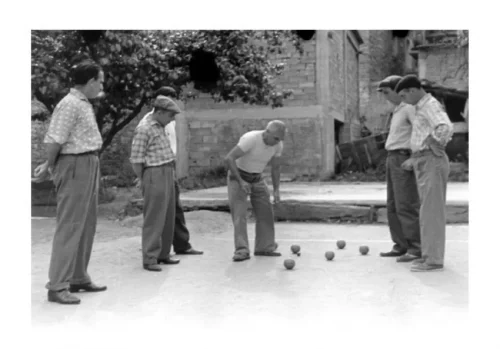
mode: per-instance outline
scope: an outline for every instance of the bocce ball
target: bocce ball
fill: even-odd
[[[291,251],[295,254],[299,252],[300,250],[300,246],[298,245],[292,245],[291,247]]]
[[[359,250],[362,255],[366,255],[367,254],[369,250],[368,246],[361,246],[359,249]]]
[[[289,270],[293,269],[295,265],[295,261],[292,259],[286,259],[284,262],[284,264],[285,268]]]
[[[326,259],[330,261],[331,259],[332,261],[335,255],[333,251],[327,251],[325,254]]]
[[[346,242],[343,240],[338,240],[337,242],[337,246],[339,249],[343,249],[346,245]]]

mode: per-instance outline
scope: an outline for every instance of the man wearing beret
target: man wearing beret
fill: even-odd
[[[403,163],[402,167],[407,170],[413,170],[416,176],[420,200],[420,223],[422,258],[413,261],[411,271],[420,272],[443,270],[445,246],[446,212],[446,190],[449,171],[449,161],[444,148],[453,135],[453,125],[441,104],[423,89],[420,80],[414,75],[407,75],[396,85],[396,91],[402,98],[404,102],[416,106],[416,116],[412,127],[411,144],[412,156]]]
[[[279,161],[283,148],[283,141],[286,129],[285,124],[281,121],[275,120],[268,123],[266,129],[247,132],[240,138],[239,142],[229,153],[225,159],[229,169],[228,174],[228,192],[230,209],[234,226],[235,250],[233,261],[238,262],[246,260],[250,258],[246,219],[247,215],[247,196],[250,195],[251,204],[256,218],[254,255],[276,257],[282,255],[276,249],[273,208],[270,199],[270,194],[266,184],[262,178],[262,172],[269,162],[271,163],[271,173],[274,192],[274,201],[279,203],[279,186],[280,168]]]
[[[387,151],[386,169],[387,189],[387,209],[389,228],[392,240],[394,244],[391,251],[379,253],[383,257],[398,257],[396,262],[409,262],[421,258],[420,241],[419,212],[420,205],[418,191],[414,172],[404,170],[401,166],[411,155],[410,141],[412,130],[412,123],[415,118],[415,110],[413,106],[402,102],[401,98],[395,91],[395,87],[402,77],[393,75],[386,78],[379,83],[378,89],[391,104],[395,105],[390,122],[389,134],[386,141],[385,147]]]
[[[130,159],[135,173],[138,177],[144,198],[142,241],[143,267],[149,271],[161,271],[160,263],[169,264],[176,264],[180,261],[170,258],[170,250],[173,240],[175,217],[175,207],[174,166],[175,157],[164,129],[167,124],[175,120],[175,115],[181,112],[179,108],[169,97],[158,96],[153,103],[154,109],[150,119],[136,128],[133,140]]]
[[[180,199],[180,188],[176,177],[174,178],[175,198],[175,224],[173,242],[173,248],[176,254],[181,255],[199,255],[203,254],[203,251],[199,251],[193,248],[190,243],[190,234],[186,224],[183,208]],[[177,141],[175,129],[175,120],[165,126],[165,132],[167,135],[174,157],[177,153]],[[172,87],[165,86],[158,89],[154,94],[154,98],[161,96],[175,98],[177,93]],[[149,112],[143,118],[137,126],[141,126],[152,118],[153,112]],[[174,175],[176,174],[175,167],[174,168]]]

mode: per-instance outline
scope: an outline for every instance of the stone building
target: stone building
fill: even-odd
[[[335,165],[335,145],[340,141],[349,141],[360,137],[359,108],[359,46],[363,42],[357,30],[336,31],[317,31],[312,39],[304,42],[304,51],[303,56],[292,47],[286,53],[276,56],[276,62],[285,62],[285,70],[277,81],[278,88],[293,90],[293,96],[284,102],[284,106],[279,108],[251,106],[240,103],[215,103],[209,95],[199,95],[196,99],[186,102],[184,113],[178,118],[177,126],[178,146],[178,176],[183,177],[189,175],[198,174],[221,165],[224,157],[237,142],[241,135],[250,130],[264,128],[269,120],[280,119],[286,123],[289,131],[285,139],[282,172],[291,175],[322,175],[327,176],[333,173]],[[136,123],[132,123],[122,134],[120,141],[125,144],[129,142]]]

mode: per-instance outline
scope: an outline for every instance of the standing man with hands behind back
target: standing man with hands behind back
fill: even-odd
[[[134,171],[139,179],[144,199],[142,241],[143,267],[149,271],[161,271],[160,263],[169,264],[176,264],[180,261],[169,257],[173,238],[175,218],[175,192],[174,181],[175,157],[164,129],[167,124],[175,120],[175,115],[181,112],[178,106],[170,98],[163,96],[158,96],[153,103],[154,110],[150,118],[136,128],[132,144],[130,160]]]
[[[103,91],[104,74],[100,66],[91,61],[85,61],[73,67],[73,79],[75,86],[58,104],[53,113],[45,139],[48,161],[34,169],[37,182],[46,179],[49,173],[52,173],[57,195],[57,209],[56,226],[49,269],[48,301],[63,304],[80,304],[80,299],[70,294],[70,292],[97,292],[106,290],[106,286],[97,286],[92,282],[87,270],[91,254],[97,221],[98,188],[100,173],[98,152],[102,145],[102,138],[99,132],[93,108],[89,100],[95,98]]]

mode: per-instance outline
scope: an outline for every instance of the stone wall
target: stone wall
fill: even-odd
[[[420,78],[424,78],[447,87],[463,90],[468,90],[468,48],[443,47],[441,48],[431,48],[419,51],[419,72]]]

